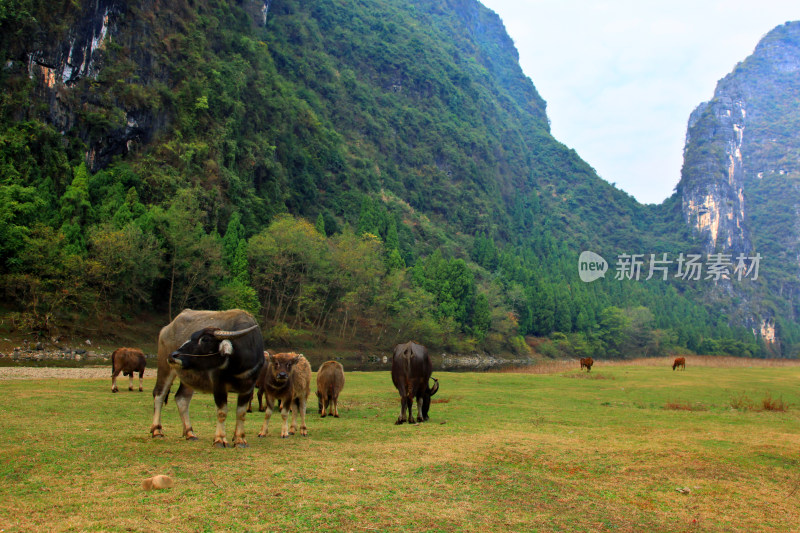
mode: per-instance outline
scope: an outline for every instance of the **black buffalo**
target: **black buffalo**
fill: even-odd
[[[259,329],[252,316],[246,312],[237,309],[225,311],[203,311],[185,310],[160,331],[158,342],[158,367],[156,384],[154,390],[154,416],[151,431],[153,437],[162,437],[161,410],[168,397],[171,385],[176,376],[180,379],[180,385],[174,396],[183,425],[183,435],[188,440],[196,440],[189,417],[189,404],[195,390],[212,393],[217,407],[217,426],[213,444],[219,447],[227,447],[225,421],[227,417],[227,397],[229,390],[238,394],[233,446],[247,446],[244,436],[244,416],[258,376],[264,362],[263,340]]]
[[[416,422],[427,421],[432,396],[438,391],[439,384],[435,377],[433,387],[428,386],[432,371],[432,364],[426,347],[412,341],[407,343],[395,346],[392,361],[392,380],[401,397],[401,412],[396,424],[403,424],[407,419],[410,424],[414,422],[411,409],[415,397],[417,402],[417,413]]]

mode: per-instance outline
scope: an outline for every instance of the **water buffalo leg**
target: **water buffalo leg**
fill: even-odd
[[[400,414],[395,424],[397,425],[402,424],[406,421],[406,406],[408,398],[407,399],[406,389],[401,386],[403,385],[398,385],[398,387],[401,399],[400,404]]]
[[[245,439],[244,424],[245,417],[249,404],[252,399],[252,392],[249,394],[240,394],[238,397],[236,414],[237,416],[234,437],[234,447],[247,447],[248,445]]]
[[[259,404],[259,411],[262,412],[266,410],[266,406],[265,405],[262,409],[262,398],[263,398],[265,394],[263,390],[259,389],[257,393],[258,400]]]
[[[337,418],[339,417],[338,410],[338,396],[334,396],[333,399],[333,416]]]
[[[417,412],[416,422],[421,422],[423,421],[423,417],[422,410],[423,400],[421,396],[417,396],[416,398]]]
[[[189,409],[189,405],[194,393],[193,389],[181,382],[180,386],[175,394],[175,402],[178,408],[183,427],[183,434],[186,440],[197,440],[198,437],[194,434],[190,420]]]
[[[169,394],[172,383],[175,377],[175,372],[167,367],[167,369],[163,369],[159,367],[155,386],[153,391],[154,401],[154,411],[153,422],[150,431],[153,437],[164,437],[161,422],[161,412],[164,404]]]
[[[270,418],[272,414],[272,400],[268,395],[266,399],[265,412],[265,416],[263,424],[261,429],[257,437],[266,437],[268,430],[268,423]],[[260,392],[259,393],[259,404],[261,403]],[[261,404],[258,409],[261,410]]]
[[[213,443],[217,447],[223,448],[228,446],[228,443],[226,439],[225,424],[227,416],[228,407],[227,402],[227,392],[224,387],[214,391],[214,398],[216,406],[217,418],[216,430]]]
[[[118,392],[118,388],[116,383],[120,370],[113,370],[112,375],[112,393],[114,393]]]
[[[297,405],[296,405],[299,400],[297,397],[289,401],[289,409],[291,416],[291,423],[289,427],[289,434],[294,435],[297,430]]]
[[[423,395],[422,402],[422,421],[429,421],[429,414],[428,416],[431,400],[431,395],[427,392]]]
[[[288,438],[290,434],[288,427],[288,419],[290,408],[291,402],[286,402],[282,401],[281,404],[280,409],[282,421],[281,438]]]
[[[133,391],[133,384],[134,376],[133,378],[133,373],[132,371],[130,375],[129,373],[129,391]]]
[[[299,412],[300,420],[300,432],[301,436],[307,436],[308,434],[307,428],[305,420],[307,405],[307,399],[301,397],[295,399],[295,404],[296,408]],[[293,426],[294,424],[294,415],[293,417]]]
[[[140,372],[139,373],[139,392],[143,392],[143,371],[142,371]]]

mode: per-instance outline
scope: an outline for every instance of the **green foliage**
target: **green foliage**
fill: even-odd
[[[164,3],[155,18],[146,6],[128,2],[115,31],[98,52],[98,73],[52,91],[20,61],[43,43],[65,43],[77,12],[94,8],[85,2],[0,2],[0,85],[0,249],[5,301],[41,324],[83,314],[121,313],[129,308],[155,309],[170,317],[185,307],[244,307],[288,339],[308,330],[320,340],[330,335],[385,344],[413,337],[447,349],[530,352],[523,336],[563,333],[559,349],[568,354],[601,351],[620,357],[660,353],[667,346],[762,353],[702,298],[702,290],[675,284],[580,283],[575,274],[576,250],[591,249],[612,256],[615,251],[688,251],[689,242],[676,199],[650,210],[596,176],[592,168],[550,135],[544,102],[519,67],[513,45],[495,14],[476,3],[413,1],[408,3],[287,0],[272,4],[266,28],[253,25],[245,2]],[[778,323],[782,333],[800,342],[800,328],[790,319]],[[141,123],[143,135],[119,141],[133,122]],[[729,339],[743,344],[708,344]]]

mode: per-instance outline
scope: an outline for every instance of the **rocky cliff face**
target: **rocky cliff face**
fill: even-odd
[[[89,145],[86,155],[87,165],[93,170],[105,167],[114,156],[126,154],[152,141],[154,137],[169,122],[169,113],[164,108],[164,95],[156,95],[158,83],[168,84],[170,75],[166,66],[158,62],[154,46],[164,47],[164,35],[154,35],[150,22],[161,17],[161,27],[181,28],[183,18],[191,15],[179,3],[165,4],[149,1],[97,0],[83,3],[64,12],[66,19],[61,23],[35,27],[36,31],[18,44],[16,56],[6,61],[5,68],[10,74],[26,75],[34,84],[36,101],[47,103],[46,120],[63,134],[72,133]],[[243,4],[255,25],[265,26],[271,0],[248,0]],[[112,65],[115,71],[104,77],[106,65]]]
[[[765,297],[775,304],[751,309],[753,330],[769,343],[781,336],[780,327],[772,317],[781,315],[795,321],[800,312],[800,140],[800,22],[791,22],[774,29],[759,42],[753,54],[737,65],[733,72],[719,82],[711,101],[701,104],[692,114],[689,120],[681,181],[678,188],[684,218],[700,241],[706,252],[761,254]]]
[[[751,244],[745,222],[744,177],[742,149],[746,118],[746,103],[740,94],[721,94],[718,90],[714,100],[700,105],[690,117],[684,154],[683,178],[681,187],[682,207],[685,220],[694,230],[708,252],[720,249],[729,252],[750,252]]]

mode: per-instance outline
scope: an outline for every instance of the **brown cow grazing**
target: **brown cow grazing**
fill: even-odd
[[[111,353],[112,369],[112,393],[118,392],[118,388],[116,382],[118,375],[122,372],[123,376],[129,376],[129,391],[133,391],[133,372],[139,372],[139,391],[143,392],[143,375],[146,365],[146,358],[141,350],[134,348],[127,348],[123,347],[115,350]]]
[[[299,429],[302,436],[307,436],[307,430],[305,419],[307,402],[310,392],[311,368],[304,355],[291,352],[269,355],[263,390],[266,396],[266,408],[265,419],[258,437],[266,437],[268,430],[268,425],[276,400],[280,400],[280,408],[282,420],[281,438],[286,438],[297,431],[297,415],[301,416]],[[292,422],[290,429],[288,425],[288,416],[290,408],[292,413]]]
[[[234,446],[245,447],[244,420],[248,403],[251,398],[257,377],[264,363],[262,334],[253,317],[247,312],[236,309],[224,311],[201,311],[185,309],[171,323],[161,329],[158,340],[158,370],[156,383],[153,391],[154,401],[153,423],[150,430],[153,437],[162,437],[161,412],[169,394],[172,383],[176,377],[181,381],[175,395],[175,400],[183,426],[183,435],[188,440],[196,440],[189,416],[189,405],[195,390],[212,393],[216,407],[217,426],[213,442],[216,447],[228,447],[225,426],[228,410],[228,393],[233,392],[237,394]]]
[[[343,367],[339,362],[333,361],[326,361],[319,369],[317,373],[317,385],[318,411],[324,419],[327,413],[339,418],[338,409],[338,397],[344,385],[345,380]]]
[[[585,358],[581,358],[580,361],[581,369],[586,368],[588,373],[589,372],[590,372],[593,365],[594,361],[591,357],[587,357]]]
[[[438,379],[434,378],[434,387],[429,387],[432,371],[432,364],[426,347],[411,341],[404,344],[399,344],[394,348],[391,373],[393,382],[401,397],[401,412],[396,424],[403,424],[407,419],[409,423],[414,423],[411,409],[415,397],[417,402],[417,415],[416,422],[427,421],[432,396],[438,391],[439,387]]]
[[[672,365],[673,372],[677,367],[681,367],[684,371],[685,369],[685,358],[683,357],[679,357],[674,359],[673,366]]]

